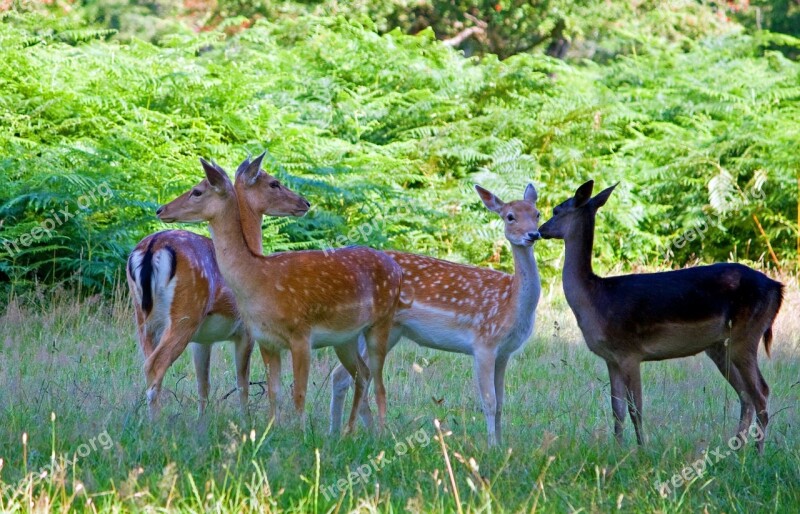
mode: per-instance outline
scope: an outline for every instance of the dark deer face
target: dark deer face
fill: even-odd
[[[591,197],[594,182],[590,180],[580,186],[576,191],[575,195],[555,207],[551,218],[541,226],[540,232],[543,239],[565,239],[569,237],[579,228],[583,226],[588,218],[593,218],[599,208],[605,204],[617,184],[604,190],[594,197]]]
[[[511,244],[518,246],[530,246],[541,237],[539,232],[538,225],[540,215],[536,206],[537,192],[532,184],[528,184],[524,193],[523,200],[514,201],[506,203],[489,191],[477,185],[475,187],[485,206],[490,210],[497,213],[503,219],[505,226],[505,235]]]

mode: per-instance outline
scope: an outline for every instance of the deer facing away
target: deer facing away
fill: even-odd
[[[211,346],[214,342],[230,340],[234,343],[237,384],[242,412],[246,415],[249,387],[249,365],[253,344],[242,324],[233,293],[224,281],[217,264],[211,239],[193,233],[180,230],[167,230],[147,236],[138,243],[128,258],[127,279],[134,307],[138,341],[145,360],[145,372],[147,383],[147,398],[151,416],[157,415],[162,380],[168,368],[180,356],[191,340],[199,397],[199,411],[202,416],[208,401]],[[276,178],[261,172],[260,178],[267,201],[257,207],[258,216],[266,214],[272,216],[303,216],[311,206],[306,200],[279,183]],[[260,231],[258,240],[253,242],[261,251]]]
[[[473,355],[475,377],[482,407],[486,419],[489,445],[494,445],[502,439],[501,422],[505,388],[504,383],[506,368],[511,356],[521,348],[533,332],[536,308],[540,294],[540,280],[532,245],[540,238],[538,228],[539,212],[536,207],[537,193],[530,183],[526,188],[522,200],[505,203],[492,193],[476,185],[476,190],[486,207],[500,216],[505,226],[505,235],[511,244],[514,261],[514,275],[489,269],[459,264],[411,253],[386,251],[403,269],[404,283],[414,287],[414,301],[410,308],[397,311],[389,338],[389,347],[396,345],[403,336],[427,348]],[[347,391],[352,381],[345,369],[338,367],[332,374],[331,431],[336,431],[341,423],[343,405]],[[361,412],[362,418],[369,418],[369,406],[364,401]]]
[[[386,408],[385,389],[382,376],[389,332],[395,311],[400,303],[402,271],[392,259],[381,252],[366,248],[348,248],[327,256],[323,251],[286,252],[265,256],[255,254],[246,242],[237,194],[227,174],[218,166],[201,160],[207,178],[192,189],[158,210],[157,214],[162,221],[210,222],[216,258],[223,276],[235,295],[243,321],[254,340],[274,354],[286,347],[291,351],[294,381],[293,396],[295,408],[303,420],[311,349],[332,345],[342,363],[355,377],[356,391],[348,427],[352,430],[358,407],[371,375],[375,378],[380,425],[384,423]],[[366,337],[370,369],[363,369],[355,341],[360,333]],[[260,156],[248,166],[258,169],[262,160]]]
[[[593,181],[588,181],[579,187],[574,196],[554,208],[552,218],[542,225],[540,232],[544,239],[563,239],[565,243],[565,260],[563,270],[563,286],[565,295],[590,350],[605,360],[609,371],[615,436],[621,443],[626,403],[635,430],[638,444],[643,444],[640,363],[689,356],[705,351],[737,393],[741,406],[738,433],[749,429],[755,412],[760,427],[765,435],[769,419],[767,409],[769,388],[758,367],[757,350],[762,338],[768,356],[772,339],[772,325],[782,303],[783,285],[759,272],[740,264],[721,263],[666,272],[600,277],[593,273],[591,264],[596,212],[606,202],[616,186],[612,186],[592,197]],[[763,452],[764,437],[757,442],[758,452]]]

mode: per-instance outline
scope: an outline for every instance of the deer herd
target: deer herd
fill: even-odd
[[[233,341],[240,407],[244,416],[248,414],[250,356],[256,343],[268,372],[269,418],[279,421],[281,397],[281,351],[290,351],[293,377],[292,397],[297,416],[305,428],[305,403],[313,349],[332,346],[341,364],[332,373],[330,433],[340,432],[346,393],[353,384],[353,401],[346,427],[353,432],[358,417],[367,426],[374,424],[367,394],[374,380],[379,430],[385,426],[387,405],[383,366],[388,352],[404,337],[424,347],[471,355],[490,446],[501,442],[505,374],[509,360],[532,335],[541,284],[533,248],[539,239],[564,239],[563,289],[589,349],[605,360],[608,367],[615,436],[621,442],[626,406],[639,444],[643,444],[640,363],[706,353],[738,394],[741,410],[737,434],[749,428],[754,418],[765,435],[768,422],[768,387],[758,367],[757,353],[761,339],[769,356],[773,323],[782,303],[783,285],[741,264],[723,263],[665,272],[599,277],[591,270],[596,211],[608,201],[615,185],[592,197],[593,181],[581,185],[573,196],[554,208],[551,219],[540,226],[536,189],[529,183],[521,200],[505,202],[481,186],[474,186],[485,207],[501,217],[514,260],[514,274],[402,252],[353,247],[324,251],[293,251],[262,255],[262,216],[305,216],[311,204],[260,169],[263,155],[239,165],[233,182],[218,164],[200,159],[206,179],[156,211],[162,222],[208,222],[212,239],[181,230],[167,230],[145,237],[131,252],[127,266],[127,279],[134,305],[138,339],[145,361],[146,395],[151,417],[158,415],[160,392],[165,373],[191,342],[202,416],[208,404],[211,345],[219,341]],[[756,445],[763,453],[764,437]]]

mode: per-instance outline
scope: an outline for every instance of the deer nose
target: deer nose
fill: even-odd
[[[535,241],[540,240],[542,236],[541,235],[539,231],[534,231],[536,232],[529,232],[527,235],[529,239]]]
[[[156,210],[156,214],[159,215],[161,214],[164,208],[162,205],[161,207],[160,207]]]
[[[305,205],[305,206],[310,208],[311,204],[310,203],[307,199],[303,198],[302,201]]]

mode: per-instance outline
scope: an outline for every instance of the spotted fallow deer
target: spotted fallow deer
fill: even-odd
[[[505,235],[511,245],[514,262],[514,275],[489,269],[455,263],[411,253],[386,251],[403,269],[404,281],[414,288],[414,301],[410,308],[397,311],[389,338],[390,349],[405,336],[423,347],[473,355],[475,377],[487,426],[489,444],[494,445],[502,439],[501,421],[504,396],[504,378],[509,359],[530,337],[534,328],[536,307],[540,296],[540,280],[533,250],[534,242],[540,238],[538,228],[539,212],[536,207],[537,194],[533,185],[528,184],[522,200],[505,203],[493,194],[479,186],[475,186],[480,198],[489,210],[498,214],[505,223]],[[333,393],[331,403],[331,430],[335,431],[341,423],[343,405],[347,391],[352,381],[346,370],[340,367],[333,372]],[[362,406],[362,417],[370,416],[366,402]]]
[[[552,217],[540,229],[543,238],[564,239],[566,252],[563,273],[563,286],[565,295],[590,350],[605,360],[609,371],[615,436],[621,443],[626,403],[633,423],[638,443],[643,445],[640,363],[689,356],[705,351],[738,394],[741,406],[738,435],[750,427],[754,412],[765,437],[768,421],[767,403],[769,389],[758,367],[757,350],[762,338],[768,356],[772,339],[772,325],[782,303],[783,285],[742,264],[720,263],[666,272],[600,277],[593,272],[591,263],[596,213],[606,202],[616,186],[609,187],[592,198],[593,181],[588,181],[579,187],[574,196],[554,208]],[[758,452],[763,452],[764,437],[757,441]]]
[[[147,396],[151,417],[158,413],[161,384],[167,369],[183,352],[190,341],[197,378],[200,415],[204,412],[208,401],[211,346],[214,342],[231,340],[234,344],[237,384],[242,412],[247,415],[250,358],[253,344],[242,324],[233,294],[223,279],[216,261],[211,239],[193,233],[180,230],[167,230],[150,235],[138,243],[128,258],[127,280],[134,307],[139,345],[145,359],[145,372],[147,383]],[[265,201],[254,207],[259,217],[264,214],[272,216],[303,216],[311,205],[307,201],[284,186],[274,177],[260,172],[256,183],[261,184]],[[262,243],[259,229],[257,237],[248,242],[261,251]]]
[[[383,382],[383,365],[388,348],[387,339],[393,318],[401,297],[402,271],[395,261],[384,253],[361,247],[348,248],[329,253],[318,251],[286,252],[264,256],[253,253],[244,236],[238,196],[227,174],[218,166],[201,159],[207,179],[157,211],[159,218],[167,222],[210,222],[215,254],[223,276],[235,295],[244,324],[256,342],[274,353],[286,348],[291,351],[294,381],[293,396],[295,408],[303,420],[311,349],[332,345],[342,363],[355,376],[356,388],[348,429],[353,429],[358,407],[370,377],[375,377],[380,426],[384,425],[386,409],[385,388]],[[370,368],[364,370],[355,341],[361,333],[366,337]],[[258,169],[263,155],[248,165]]]

